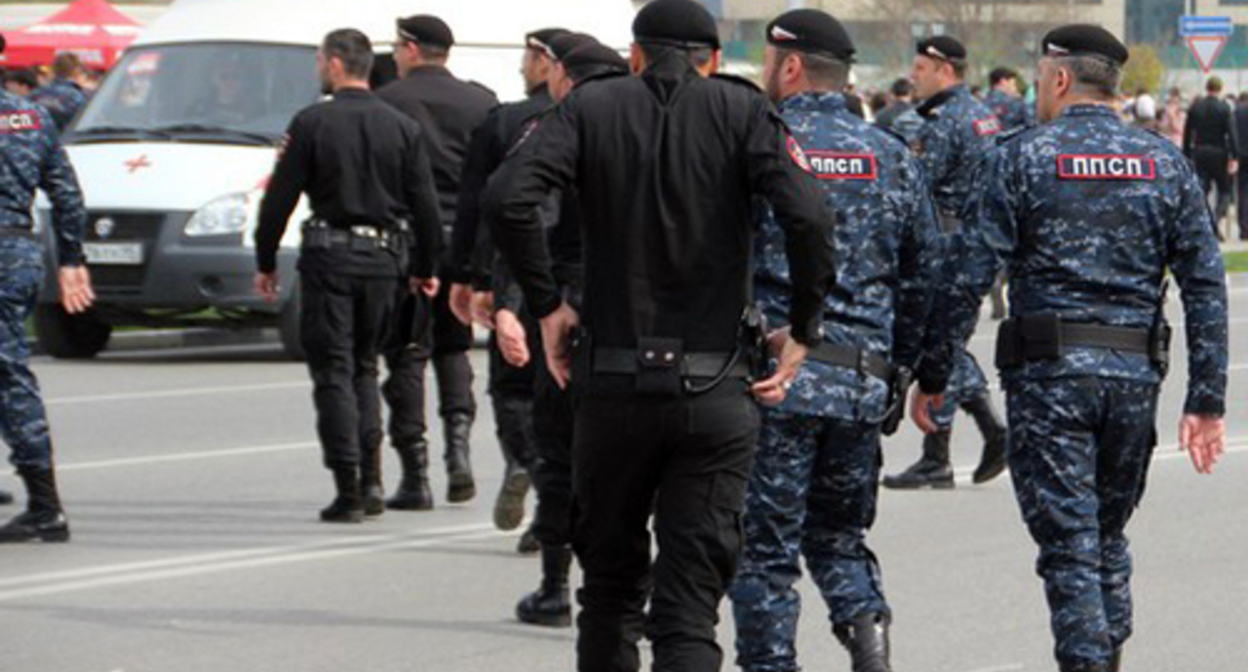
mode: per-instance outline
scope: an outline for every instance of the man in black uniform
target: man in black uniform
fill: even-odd
[[[368,38],[358,30],[344,29],[328,33],[318,53],[318,72],[333,100],[308,107],[294,117],[260,210],[255,240],[258,268],[256,289],[269,300],[277,299],[276,251],[301,192],[308,194],[313,216],[304,226],[299,266],[302,302],[301,334],[312,379],[325,466],[333,472],[338,497],[320,515],[325,522],[356,522],[384,511],[381,500],[369,500],[367,510],[361,495],[360,471],[362,455],[377,451],[382,439],[377,360],[393,313],[396,280],[409,276],[411,289],[433,297],[438,287],[434,266],[440,243],[438,204],[421,126],[382,102],[367,89],[374,56]]]
[[[1215,186],[1217,191],[1214,222],[1215,232],[1222,239],[1221,227],[1228,210],[1231,198],[1231,186],[1230,175],[1239,153],[1239,142],[1231,108],[1221,97],[1223,82],[1217,77],[1211,77],[1206,84],[1206,96],[1197,100],[1189,111],[1184,129],[1183,152],[1194,163],[1201,186],[1207,196]]]
[[[502,162],[528,121],[553,105],[546,82],[554,61],[551,42],[569,31],[557,27],[527,33],[521,70],[529,96],[526,100],[497,107],[474,133],[464,165],[458,213],[452,238],[451,263],[451,308],[466,325],[476,318],[484,327],[493,328],[492,270],[495,259],[494,248],[480,223],[480,198],[489,177]],[[536,440],[533,427],[533,399],[535,378],[532,364],[516,367],[507,363],[501,353],[496,335],[492,335],[490,342],[489,390],[500,444],[506,464],[504,480],[494,508],[494,522],[499,529],[510,530],[519,526],[524,516],[524,498],[531,483],[529,471],[536,456]],[[529,553],[540,550],[532,531],[523,534],[518,547],[518,552]]]
[[[636,671],[640,666],[637,643],[644,631],[653,642],[654,670],[719,671],[723,653],[715,641],[718,604],[734,574],[741,545],[740,516],[760,418],[748,391],[769,402],[781,401],[809,346],[819,342],[821,302],[832,275],[831,214],[824,208],[804,153],[755,87],[742,81],[706,77],[719,67],[719,41],[714,18],[694,0],[655,0],[637,13],[631,66],[640,76],[590,82],[579,87],[529,135],[531,150],[523,149],[494,176],[484,204],[499,247],[523,289],[530,312],[539,318],[548,368],[562,387],[572,378],[571,340],[582,318],[562,298],[552,273],[537,207],[556,188],[577,190],[584,237],[584,320],[575,355],[574,547],[584,572],[579,621],[578,668],[584,672]],[[739,336],[749,297],[753,197],[770,200],[785,231],[795,290],[791,337],[785,341],[776,373],[750,388]],[[652,565],[647,522],[653,510],[659,551]]]
[[[459,322],[449,311],[447,282],[431,303],[401,287],[392,349],[385,355],[389,374],[382,391],[390,408],[390,439],[402,462],[403,476],[398,492],[386,503],[389,508],[427,510],[434,506],[428,483],[428,445],[425,438],[425,369],[431,355],[438,382],[439,410],[445,429],[444,457],[448,476],[448,502],[468,502],[476,493],[470,462],[470,432],[477,408],[472,393],[472,370],[466,353],[472,344],[472,328]],[[441,19],[426,14],[398,20],[395,59],[400,79],[379,90],[376,95],[419,123],[424,132],[439,202],[444,242],[448,242],[456,214],[460,177],[471,134],[498,103],[496,96],[482,85],[456,79],[444,65],[455,40],[452,31]],[[381,493],[380,454],[364,455],[362,475],[367,492]],[[439,260],[444,269],[450,258]]]

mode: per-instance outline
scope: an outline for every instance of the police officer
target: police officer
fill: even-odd
[[[572,557],[571,536],[573,406],[570,394],[557,385],[546,366],[540,342],[529,344],[538,331],[519,316],[527,315],[519,288],[514,282],[505,263],[498,263],[494,269],[496,321],[501,351],[512,366],[525,366],[535,356],[534,429],[538,457],[531,472],[539,500],[532,530],[542,547],[542,580],[538,590],[523,597],[516,607],[517,618],[524,623],[557,627],[571,626],[568,574]],[[549,80],[549,90],[555,102],[563,101],[579,83],[628,74],[628,63],[614,50],[585,35],[571,33],[552,40],[552,49],[558,58]],[[547,231],[546,238],[552,261],[552,272],[561,293],[575,310],[581,308],[582,279],[580,213],[575,191],[570,189],[561,194],[557,223]],[[522,325],[515,336],[505,336],[504,323]],[[521,146],[519,151],[531,151],[536,142]]]
[[[856,49],[840,22],[822,11],[801,8],[780,16],[767,27],[764,75],[768,93],[810,160],[838,224],[835,234],[836,279],[823,304],[824,340],[811,352],[781,407],[763,411],[762,431],[747,494],[745,517],[746,545],[741,567],[730,591],[736,621],[738,664],[747,672],[798,670],[795,646],[800,603],[793,584],[800,576],[802,555],[830,610],[834,633],[850,653],[856,672],[885,672],[890,669],[888,631],[891,610],[884,597],[877,560],[863,540],[875,517],[881,450],[881,423],[886,415],[903,407],[905,391],[893,390],[896,365],[913,371],[922,348],[923,327],[940,269],[940,234],[922,169],[900,138],[867,123],[846,109],[841,91]],[[782,230],[769,215],[762,220],[755,261],[755,292],[771,322],[782,325],[789,310],[790,283]]]
[[[472,391],[472,371],[466,351],[472,346],[472,327],[459,322],[449,310],[448,297],[449,283],[440,283],[440,291],[432,303],[406,289],[405,282],[400,291],[394,341],[386,359],[389,374],[382,391],[390,409],[390,437],[404,470],[398,491],[386,504],[390,509],[432,509],[433,501],[428,482],[428,446],[425,436],[425,368],[431,356],[438,381],[439,411],[445,430],[444,456],[448,475],[448,502],[466,502],[476,494],[470,460],[470,433],[477,409]],[[424,132],[438,198],[444,240],[447,244],[456,217],[460,178],[471,134],[498,102],[493,93],[481,85],[456,79],[444,65],[455,42],[451,28],[436,16],[418,15],[398,20],[394,55],[400,79],[378,90],[377,96],[419,123]],[[380,489],[380,455],[365,455],[363,478],[367,488]],[[450,260],[442,258],[439,265],[444,269]]]
[[[989,74],[989,82],[990,90],[984,99],[984,103],[1000,122],[1002,131],[1007,132],[1027,125],[1028,117],[1026,107],[1019,90],[1018,75],[1014,70],[1004,67],[996,67]]]
[[[87,102],[88,97],[81,83],[85,78],[86,72],[78,56],[70,52],[57,54],[53,62],[54,80],[32,92],[31,100],[46,109],[52,116],[58,131],[63,131]]]
[[[367,89],[374,56],[367,36],[354,29],[341,29],[327,34],[318,53],[318,72],[332,100],[309,107],[295,116],[261,206],[255,240],[258,265],[257,290],[270,301],[278,298],[276,252],[300,193],[307,193],[314,217],[304,226],[299,264],[302,303],[301,334],[312,379],[325,466],[333,472],[338,497],[320,515],[325,522],[354,522],[383,513],[384,504],[376,491],[365,502],[361,492],[362,455],[375,454],[382,440],[377,359],[386,337],[395,299],[394,285],[400,277],[411,277],[411,289],[434,297],[438,284],[433,268],[440,242],[438,203],[421,125],[388,106]]]
[[[1183,136],[1183,151],[1194,163],[1199,180],[1206,195],[1216,188],[1214,230],[1221,239],[1221,224],[1228,211],[1231,200],[1231,189],[1230,168],[1237,160],[1240,150],[1240,143],[1232,109],[1222,98],[1223,83],[1219,77],[1210,77],[1206,84],[1206,95],[1193,103],[1186,119]]]
[[[1169,335],[1162,312],[1167,269],[1180,284],[1186,321],[1189,384],[1180,427],[1180,444],[1188,450],[1198,473],[1209,473],[1223,449],[1225,388],[1227,379],[1227,301],[1223,265],[1197,178],[1177,148],[1160,136],[1126,125],[1112,107],[1128,51],[1112,34],[1099,27],[1072,24],[1050,32],[1041,43],[1038,119],[1044,124],[1006,139],[986,160],[967,212],[965,237],[934,328],[946,344],[971,328],[979,301],[999,268],[1010,273],[1011,319],[1002,325],[997,356],[1009,401],[1011,475],[1024,520],[1039,547],[1038,572],[1045,582],[1059,667],[1065,672],[1118,671],[1122,646],[1131,633],[1130,556],[1123,531],[1144,490],[1145,476],[1156,439],[1155,425],[1159,386],[1164,374]],[[919,376],[924,393],[938,392],[948,367],[948,350]],[[933,396],[919,393],[914,400],[916,422],[927,431],[935,429],[926,410]]]
[[[831,214],[823,208],[806,157],[758,90],[742,81],[706,77],[719,67],[719,41],[714,17],[694,0],[655,0],[636,14],[631,66],[641,76],[593,81],[579,87],[528,138],[536,146],[506,164],[494,178],[485,202],[498,244],[524,291],[527,306],[540,321],[548,368],[562,387],[572,378],[577,396],[574,443],[574,547],[585,574],[579,619],[578,668],[584,672],[638,670],[638,642],[644,631],[653,644],[655,670],[718,671],[723,657],[714,637],[719,599],[736,570],[742,506],[759,420],[749,392],[778,403],[807,350],[821,340],[820,304],[831,277]],[[791,328],[776,373],[749,387],[739,336],[748,299],[752,197],[769,199],[787,233],[794,296],[790,317]],[[552,275],[537,206],[555,189],[576,188],[583,222],[585,273],[584,321],[563,299]],[[659,552],[652,563],[647,522],[653,512]],[[575,353],[569,351],[577,325],[582,325]]]
[[[0,90],[0,268],[0,327],[4,334],[0,341],[0,437],[11,448],[10,459],[29,492],[27,509],[0,528],[0,542],[43,541],[68,541],[70,533],[57,490],[47,417],[34,373],[29,368],[30,351],[26,336],[26,320],[33,309],[45,275],[43,257],[30,214],[36,190],[41,188],[51,197],[62,307],[71,314],[86,311],[95,299],[81,246],[87,216],[77,178],[60,142],[52,117],[38,106],[8,92]],[[0,55],[6,43],[0,34]]]
[[[546,83],[554,60],[551,44],[556,38],[569,32],[560,28],[545,28],[526,34],[521,71],[528,96],[525,100],[500,106],[474,131],[463,171],[459,209],[452,237],[451,264],[451,309],[464,324],[475,321],[493,330],[493,269],[497,254],[486,227],[481,226],[480,200],[487,181],[505,158],[529,121],[553,105]],[[500,350],[497,332],[490,339],[489,390],[499,439],[506,466],[502,486],[494,506],[494,524],[500,529],[509,530],[520,526],[524,516],[524,500],[531,483],[529,471],[536,456],[536,439],[533,426],[534,370],[532,364],[519,367],[508,364]],[[535,553],[541,548],[530,529],[520,539],[517,550],[522,553]],[[544,209],[544,217],[551,222],[555,214],[549,207]],[[504,323],[501,330],[508,331],[513,325]]]
[[[919,42],[911,76],[916,85],[916,95],[924,101],[917,110],[925,120],[914,147],[927,172],[941,225],[949,239],[961,228],[958,215],[974,187],[973,173],[977,164],[992,145],[992,137],[1000,131],[1000,123],[984,105],[973,97],[964,82],[967,65],[967,51],[961,43],[949,36],[937,36]],[[954,414],[959,406],[973,417],[985,441],[982,457],[973,477],[975,483],[985,482],[999,475],[1005,466],[1006,430],[994,409],[987,388],[987,381],[974,357],[967,351],[964,343],[957,348],[956,363],[948,394],[937,418],[941,431],[925,436],[920,460],[900,474],[885,477],[883,483],[886,487],[903,489],[955,487],[949,455],[949,445]]]

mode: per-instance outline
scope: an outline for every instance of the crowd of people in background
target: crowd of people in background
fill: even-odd
[[[103,75],[86,67],[78,56],[70,51],[57,55],[52,64],[8,71],[0,69],[0,76],[5,90],[14,95],[31,100],[49,111],[59,130],[63,130],[73,119],[99,85]]]

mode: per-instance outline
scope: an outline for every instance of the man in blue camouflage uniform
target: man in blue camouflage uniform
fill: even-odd
[[[33,228],[31,210],[36,189],[44,189],[52,201],[57,255],[61,268],[59,277],[62,303],[70,314],[85,311],[94,299],[84,261],[82,245],[86,218],[81,192],[50,115],[39,107],[5,91],[0,91],[0,268],[4,269],[0,282],[0,436],[11,449],[11,458],[29,493],[28,509],[0,528],[0,542],[69,540],[69,528],[57,494],[47,418],[35,376],[29,367],[29,349],[24,325],[34,306],[44,279],[43,253]],[[0,54],[5,46],[0,35]]]
[[[1208,473],[1223,450],[1227,347],[1227,303],[1223,265],[1210,223],[1210,212],[1191,166],[1174,145],[1162,137],[1123,124],[1112,107],[1127,50],[1113,35],[1096,26],[1067,26],[1051,32],[1042,42],[1038,112],[1043,125],[1006,139],[986,160],[978,182],[984,190],[971,200],[966,215],[967,231],[953,259],[957,272],[936,305],[934,331],[943,346],[919,375],[924,393],[938,392],[947,373],[950,349],[972,328],[978,303],[999,269],[1005,268],[1010,279],[1011,319],[1003,324],[996,355],[1009,400],[1010,467],[1022,515],[1040,550],[1036,570],[1045,582],[1057,659],[1063,672],[1118,671],[1122,645],[1131,633],[1130,558],[1123,529],[1140,499],[1156,437],[1154,424],[1169,335],[1161,312],[1167,268],[1180,285],[1189,355],[1189,386],[1180,427],[1180,444],[1190,451],[1197,472]],[[918,393],[914,403],[916,423],[927,432],[935,429],[926,410],[934,396]]]
[[[838,224],[835,233],[836,280],[824,302],[824,342],[811,353],[780,407],[764,410],[758,453],[748,486],[745,516],[746,546],[731,594],[736,622],[738,663],[747,672],[797,671],[795,644],[800,604],[794,582],[801,576],[801,555],[828,604],[834,633],[850,652],[855,672],[886,672],[890,669],[887,628],[892,614],[883,594],[878,563],[863,539],[874,521],[879,473],[881,424],[895,395],[891,395],[892,363],[913,368],[920,351],[931,290],[938,278],[939,230],[922,170],[901,139],[850,114],[839,91],[847,77],[855,48],[839,21],[819,10],[796,10],[778,17],[768,28],[764,74],[768,90],[818,178]],[[783,324],[789,307],[790,280],[782,231],[768,211],[756,242],[756,296],[769,320]]]
[[[86,72],[77,54],[67,53],[58,54],[53,64],[54,79],[46,85],[32,92],[30,99],[46,109],[50,114],[58,131],[63,131],[87,102],[88,96],[78,82]]]
[[[1028,115],[1027,106],[1019,92],[1018,73],[1006,67],[993,68],[989,75],[990,90],[983,102],[999,121],[1002,132],[1008,132],[1028,125]]]
[[[911,77],[915,82],[917,96],[924,101],[917,110],[926,121],[914,145],[932,187],[938,217],[947,241],[961,229],[958,217],[974,187],[973,176],[976,167],[993,144],[993,138],[1000,130],[1000,123],[984,105],[973,97],[964,82],[968,54],[961,43],[949,36],[937,36],[918,43]],[[973,477],[974,483],[983,483],[999,475],[1005,468],[1006,432],[992,405],[984,375],[963,341],[957,349],[955,363],[944,405],[936,412],[940,431],[924,437],[921,459],[902,473],[885,477],[883,483],[886,487],[900,489],[935,488],[954,488],[954,478],[949,456],[949,445],[954,416],[959,406],[973,417],[985,441],[982,457]]]

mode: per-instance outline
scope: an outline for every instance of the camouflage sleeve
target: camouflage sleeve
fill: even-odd
[[[1179,284],[1186,324],[1189,380],[1184,412],[1191,414],[1222,415],[1225,411],[1228,356],[1228,309],[1224,264],[1215,235],[1208,206],[1194,174],[1186,161],[1176,160],[1175,164],[1181,172],[1179,210],[1167,231],[1167,264]]]
[[[81,190],[74,170],[56,132],[52,130],[53,122],[46,112],[41,111],[47,135],[48,151],[40,171],[40,186],[50,198],[53,208],[53,224],[57,245],[58,263],[62,266],[81,266],[85,261],[82,244],[85,234],[87,215]]]
[[[965,343],[973,332],[981,301],[991,288],[996,276],[1015,247],[1017,201],[1011,161],[1005,148],[994,148],[979,166],[974,183],[981,189],[972,192],[961,215],[962,229],[948,238],[944,277],[934,300],[927,351],[919,373],[920,384],[925,392],[934,393],[943,390],[951,373],[957,344]]]
[[[930,193],[930,189],[916,160],[907,156],[904,162],[906,178],[903,185],[910,197],[903,227],[899,258],[899,286],[894,319],[894,343],[893,362],[913,369],[917,366],[922,347],[925,329],[929,317],[934,289],[941,277],[940,233]]]
[[[921,126],[918,133],[918,155],[926,172],[926,176],[930,185],[938,185],[948,182],[955,152],[956,133],[946,124],[939,121],[930,121]]]

